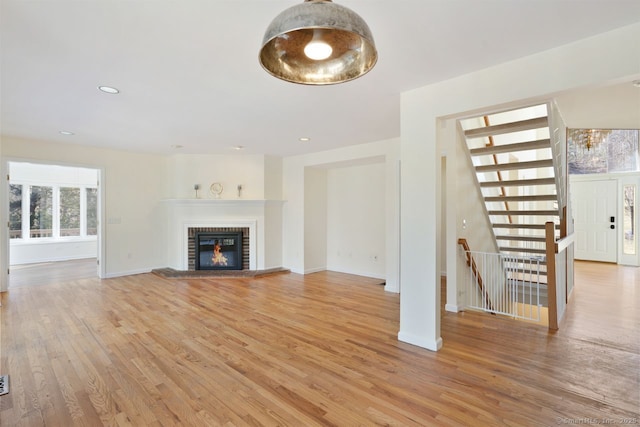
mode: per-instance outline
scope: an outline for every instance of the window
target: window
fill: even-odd
[[[18,238],[22,238],[22,191],[23,185],[18,185],[10,184],[9,205],[10,205],[9,226],[9,235],[10,239]]]
[[[597,174],[640,171],[640,157],[639,130],[603,129],[567,129],[568,165],[570,174]]]
[[[10,186],[9,233],[11,239],[33,240],[43,238],[62,238],[96,236],[98,223],[97,218],[98,193],[96,188],[82,186],[30,185],[24,183],[12,182]]]
[[[52,187],[36,186],[30,186],[30,237],[34,238],[45,237],[53,237],[52,228],[53,224],[52,220],[53,208],[53,191]]]
[[[97,235],[97,188],[86,188],[86,219],[87,217],[86,234],[89,235]]]
[[[60,237],[73,236],[80,236],[80,188],[60,187],[60,206],[59,210],[60,214]]]

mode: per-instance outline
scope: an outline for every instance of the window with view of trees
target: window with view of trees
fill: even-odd
[[[80,236],[80,188],[60,187],[60,237],[71,236]]]
[[[86,188],[86,216],[87,220],[86,233],[88,235],[97,235],[97,188]]]
[[[9,226],[11,239],[22,239],[57,238],[97,236],[97,188],[85,187],[34,185],[22,184],[14,182],[10,184],[9,205]]]
[[[52,220],[53,208],[53,191],[52,187],[38,186],[31,186],[30,191],[30,237],[51,237],[53,224]]]
[[[22,238],[22,185],[18,185],[10,184],[9,204],[10,206],[9,225],[10,233],[9,231],[10,238]]]

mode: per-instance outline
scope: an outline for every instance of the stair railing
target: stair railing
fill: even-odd
[[[465,251],[469,273],[468,280],[464,279],[467,296],[466,307],[491,313],[504,315],[523,320],[540,321],[547,294],[543,294],[546,284],[541,280],[545,272],[540,268],[545,264],[542,257],[534,257],[470,251],[466,239],[461,238],[457,240]]]
[[[489,311],[494,312],[494,308],[488,294],[485,289],[484,282],[480,273],[477,266],[476,262],[471,253],[467,240],[463,238],[458,238],[458,244],[461,245],[465,252],[467,264],[471,269],[474,276],[479,290],[485,301],[486,305],[489,309]]]

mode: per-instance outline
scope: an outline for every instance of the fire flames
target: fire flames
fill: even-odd
[[[227,266],[227,262],[228,260],[221,251],[221,246],[218,242],[214,246],[212,261],[214,265],[225,266]]]

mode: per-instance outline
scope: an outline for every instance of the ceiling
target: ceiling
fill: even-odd
[[[287,156],[398,137],[400,133],[400,92],[415,88],[531,54],[640,21],[640,0],[346,0],[337,2],[356,11],[368,22],[377,44],[379,59],[375,68],[366,76],[348,83],[323,87],[295,85],[275,79],[262,70],[257,58],[264,30],[277,13],[303,0],[141,0],[43,1],[2,0],[0,4],[1,75],[0,122],[2,134],[7,136],[156,153],[233,153],[233,146],[244,146],[242,153]],[[619,90],[640,111],[640,93],[626,82]],[[566,94],[564,100],[578,110],[585,105],[578,94]],[[121,92],[114,96],[97,91],[98,85],[116,86]],[[310,137],[310,142],[300,142],[299,137]],[[59,134],[62,130],[75,133],[69,136]]]

